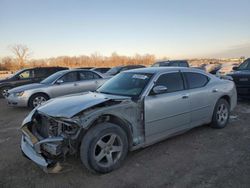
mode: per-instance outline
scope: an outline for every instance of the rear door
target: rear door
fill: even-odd
[[[100,86],[104,83],[105,80],[99,75],[97,73],[90,71],[79,71],[79,76],[78,91],[81,92],[90,91],[94,91]]]
[[[210,78],[207,76],[203,74],[194,72],[183,72],[186,81],[187,81],[189,97],[190,99],[190,109],[192,126],[196,126],[204,122],[209,116],[212,110],[212,106],[213,102],[212,100],[213,98],[212,91],[211,87],[207,85],[209,82]]]
[[[155,84],[155,86],[160,85],[166,86],[168,89],[166,93],[155,95],[152,90],[149,95],[145,97],[145,126],[146,142],[152,142],[184,129],[189,126],[190,120],[190,115],[189,111],[190,107],[190,102],[187,93],[185,89],[183,78],[180,72],[173,72],[160,75]]]
[[[46,68],[36,68],[38,69],[34,69],[34,81],[39,82],[43,80],[43,79],[47,77],[47,72],[48,72]]]

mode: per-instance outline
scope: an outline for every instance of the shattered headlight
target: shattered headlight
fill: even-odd
[[[64,133],[68,135],[72,135],[76,134],[79,129],[79,126],[77,124],[71,123],[73,124],[64,124]]]
[[[75,118],[71,119],[60,119],[60,121],[59,121],[62,126],[62,132],[67,135],[75,135],[78,131],[80,127],[80,123],[78,118]]]

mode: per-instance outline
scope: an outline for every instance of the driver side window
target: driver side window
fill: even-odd
[[[181,73],[177,72],[175,73],[169,73],[161,75],[156,82],[155,86],[163,86],[167,87],[167,93],[168,93],[184,90],[184,84],[183,79],[181,75]]]
[[[27,70],[23,72],[18,75],[19,79],[27,79],[35,77],[34,76],[34,71],[32,70]]]

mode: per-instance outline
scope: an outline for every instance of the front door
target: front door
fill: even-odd
[[[16,74],[16,78],[17,80],[13,82],[13,84],[15,87],[24,85],[33,83],[35,82],[34,77],[34,70],[32,69],[28,70],[26,70],[17,75]]]
[[[190,114],[189,109],[190,105],[189,96],[186,90],[185,90],[183,78],[180,72],[175,72],[171,73],[163,74],[156,80],[155,86],[160,85],[167,87],[167,92],[162,94],[154,94],[153,89],[149,95],[145,97],[145,129],[146,143],[153,142],[186,128],[188,128],[190,123]]]
[[[59,80],[63,82],[59,83],[55,83],[52,85],[51,85],[49,89],[51,94],[52,94],[52,97],[56,97],[66,95],[73,94],[78,92],[79,85],[78,83],[79,81],[78,76],[78,72],[76,71],[72,72],[67,73],[60,78]]]

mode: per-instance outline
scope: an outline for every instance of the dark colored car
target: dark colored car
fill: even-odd
[[[38,67],[34,68],[24,69],[17,72],[13,75],[5,79],[1,80],[0,81],[0,98],[4,97],[8,90],[18,86],[24,85],[32,83],[38,83],[42,81],[44,79],[58,71],[65,70],[69,68],[61,67]]]
[[[102,67],[98,68],[92,68],[91,70],[98,72],[103,74],[110,70],[110,68],[108,67]]]
[[[250,58],[248,58],[241,64],[237,67],[238,66],[233,67],[234,72],[227,75],[232,77],[235,83],[237,90],[238,96],[242,98],[250,98]]]
[[[189,65],[188,61],[184,60],[168,60],[166,61],[161,61],[157,62],[151,66],[154,67],[166,67],[170,66],[179,67],[189,67]]]
[[[108,72],[107,70],[106,75],[111,76],[113,76],[121,72],[128,70],[140,68],[145,68],[145,66],[141,65],[128,65],[124,66],[118,66],[111,68]]]

